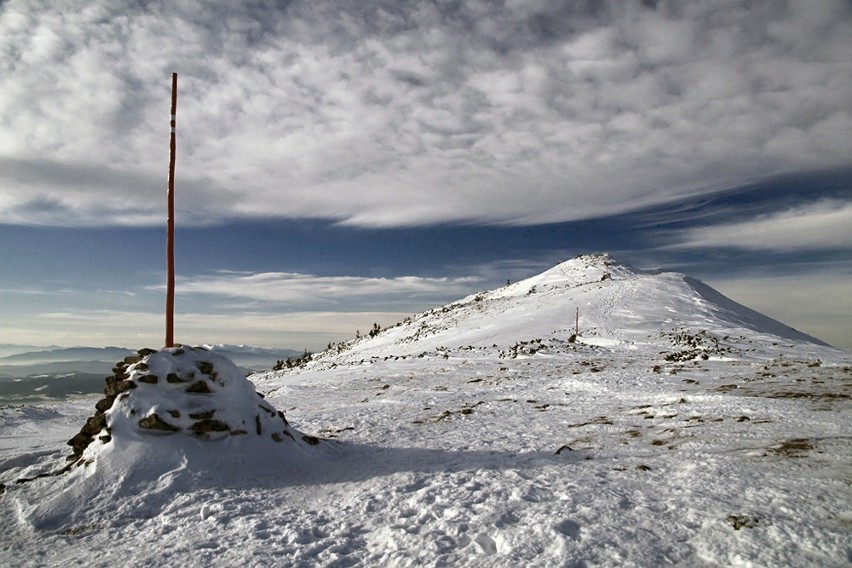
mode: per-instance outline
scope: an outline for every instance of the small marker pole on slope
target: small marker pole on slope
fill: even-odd
[[[579,307],[577,307],[576,310],[575,332],[575,336],[579,336]]]
[[[176,117],[177,95],[177,73],[172,73],[171,109],[170,118],[170,148],[167,197],[168,201],[167,236],[167,274],[166,319],[165,347],[174,347],[174,306],[175,284],[174,249],[174,179],[176,144]]]

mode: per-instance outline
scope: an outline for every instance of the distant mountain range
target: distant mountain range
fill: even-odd
[[[111,374],[115,364],[137,350],[130,348],[111,346],[101,348],[89,347],[42,347],[5,345],[0,345],[0,369],[0,403],[30,403],[44,400],[61,399],[69,395],[81,395],[102,392],[105,377]],[[303,352],[287,349],[271,349],[251,346],[218,344],[204,346],[211,350],[224,355],[231,360],[245,373],[270,369],[279,361]]]

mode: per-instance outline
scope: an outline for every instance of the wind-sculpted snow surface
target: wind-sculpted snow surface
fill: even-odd
[[[122,420],[131,433],[85,449],[92,465],[76,467],[68,474],[16,485],[14,479],[31,478],[64,462],[64,444],[90,413],[91,404],[0,408],[0,482],[7,486],[0,500],[0,563],[17,566],[89,564],[96,566],[661,566],[847,566],[852,558],[849,536],[852,523],[852,355],[816,343],[773,334],[754,320],[730,321],[746,312],[699,294],[681,276],[635,272],[601,256],[578,259],[534,278],[415,317],[408,323],[323,355],[303,368],[251,376],[271,408],[283,408],[294,428],[333,440],[316,445],[281,443],[252,432],[208,440],[193,434],[190,421],[172,420],[169,401],[146,407],[182,430],[171,434],[144,432],[126,408]],[[580,336],[571,343],[577,301],[582,299]],[[256,409],[258,396],[231,395]],[[232,430],[245,410],[225,419]],[[202,372],[194,363],[182,372]]]

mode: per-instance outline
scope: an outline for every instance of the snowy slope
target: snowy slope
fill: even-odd
[[[354,360],[365,356],[374,357],[413,355],[445,347],[452,348],[465,346],[506,348],[521,341],[540,340],[565,341],[575,332],[579,310],[580,342],[629,348],[660,343],[661,333],[687,329],[721,335],[736,335],[826,345],[820,341],[734,302],[697,280],[682,274],[640,271],[621,263],[606,254],[582,256],[560,264],[541,274],[496,290],[479,293],[411,318],[373,338],[362,338],[337,347],[342,357],[328,353],[317,359]]]
[[[251,376],[265,403],[284,411],[292,429],[335,441],[283,448],[263,436],[226,435],[209,441],[181,432],[163,437],[130,429],[123,452],[107,444],[92,447],[94,467],[80,466],[69,477],[48,477],[17,485],[14,481],[54,470],[69,452],[65,443],[91,415],[93,404],[0,408],[0,482],[7,486],[0,500],[0,565],[253,566],[847,566],[852,558],[852,355],[828,347],[734,303],[683,275],[645,273],[599,255],[574,259],[536,277],[439,308],[372,337],[351,342],[319,356],[303,368]],[[260,398],[242,384],[224,406],[250,409],[242,413],[221,408],[230,424],[256,411]],[[169,399],[147,398],[146,414],[158,406],[168,421]],[[570,343],[577,306],[580,310],[580,338]],[[124,406],[125,427],[137,424]]]

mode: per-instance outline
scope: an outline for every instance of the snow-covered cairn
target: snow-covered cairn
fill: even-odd
[[[88,419],[81,431],[68,442],[73,448],[69,466],[84,463],[97,452],[96,446],[108,445],[115,439],[135,439],[162,436],[190,436],[197,439],[210,440],[242,436],[265,440],[272,444],[317,445],[321,439],[303,434],[289,425],[283,413],[271,406],[228,358],[201,347],[178,346],[157,351],[146,349],[126,358],[113,369],[115,374],[106,379],[105,397],[96,403],[96,413]]]

